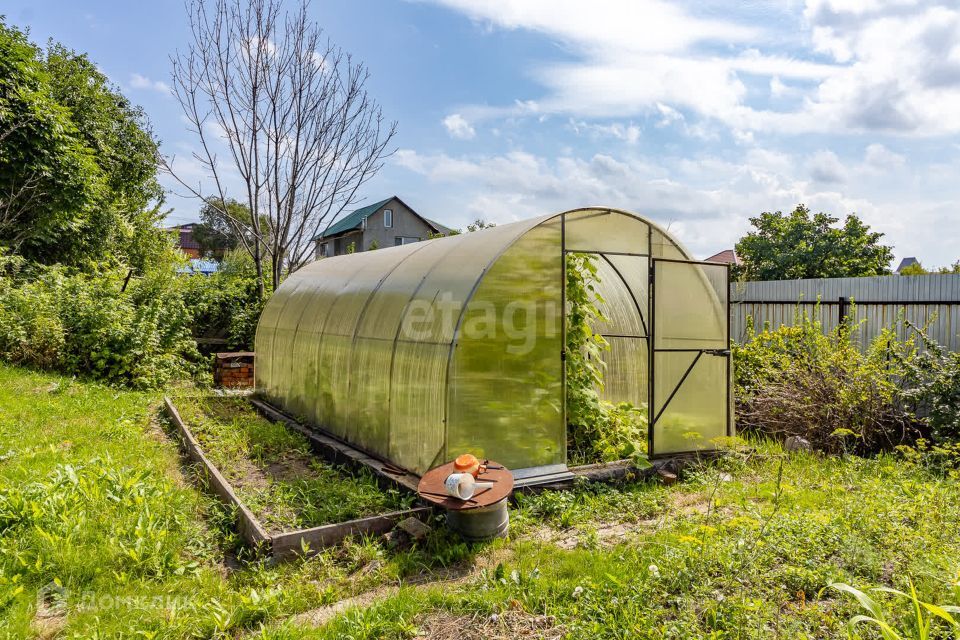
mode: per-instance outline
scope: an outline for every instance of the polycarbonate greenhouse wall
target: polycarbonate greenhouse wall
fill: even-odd
[[[392,248],[321,259],[296,271],[280,286],[263,311],[256,336],[256,378],[258,391],[280,407],[377,456],[420,474],[464,451],[497,460],[526,477],[566,469],[563,360],[564,252],[597,252],[603,311],[610,320],[597,328],[608,340],[605,399],[645,404],[652,391],[650,443],[654,455],[712,448],[714,438],[730,434],[727,267],[695,262],[664,230],[634,214],[608,209],[583,209]]]

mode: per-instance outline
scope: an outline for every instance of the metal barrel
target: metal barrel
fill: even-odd
[[[451,530],[455,531],[468,540],[475,541],[486,540],[506,535],[509,524],[508,499],[505,498],[491,505],[474,509],[452,510],[447,511],[447,523]]]

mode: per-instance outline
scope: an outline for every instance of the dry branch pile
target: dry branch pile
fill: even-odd
[[[848,452],[866,453],[889,449],[897,445],[913,441],[920,433],[920,424],[911,411],[900,385],[903,359],[912,357],[913,345],[897,341],[893,333],[883,333],[867,346],[858,344],[858,327],[847,324],[825,336],[818,322],[802,318],[795,326],[786,326],[752,335],[744,344],[735,347],[737,424],[740,429],[784,439],[790,436],[804,437],[817,449],[833,453]]]

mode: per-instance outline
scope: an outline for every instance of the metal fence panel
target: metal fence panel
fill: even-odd
[[[756,329],[794,324],[796,320],[806,314],[820,321],[825,331],[836,329],[842,315],[848,314],[863,322],[862,337],[865,345],[886,328],[895,329],[900,338],[908,337],[910,331],[901,320],[906,320],[918,326],[927,326],[930,337],[953,351],[960,351],[960,274],[914,276],[887,276],[731,283],[731,330],[734,341],[744,341],[747,331],[747,317],[752,318]]]

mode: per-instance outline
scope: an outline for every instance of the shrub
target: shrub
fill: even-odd
[[[55,292],[42,281],[31,282],[21,287],[15,286],[10,278],[1,278],[0,283],[0,352],[6,360],[15,364],[28,364],[47,369],[55,368],[59,365],[66,339],[64,327],[57,311]]]
[[[171,265],[163,265],[137,277],[114,268],[92,273],[77,273],[61,266],[47,267],[35,266],[7,271],[0,279],[0,357],[10,361],[140,388],[156,387],[193,372],[192,365],[199,357],[190,335],[190,317],[183,303],[180,281]]]
[[[850,322],[825,335],[819,322],[803,316],[793,325],[756,333],[749,326],[747,342],[734,348],[737,419],[740,429],[777,437],[798,436],[805,438],[816,448],[830,452],[853,451],[862,453],[873,452],[913,441],[920,433],[921,424],[913,415],[902,383],[915,353],[912,342],[898,342],[892,331],[885,331],[864,348],[860,342],[860,325]]]
[[[185,299],[193,318],[193,335],[198,338],[226,338],[228,350],[252,350],[257,324],[265,302],[259,298],[255,272],[252,260],[246,252],[235,251],[227,253],[218,272],[208,277],[195,276],[187,279]]]
[[[915,404],[919,413],[924,416],[929,427],[931,440],[940,443],[960,442],[960,353],[949,351],[927,336],[923,330],[907,323],[915,330],[925,349],[911,358],[903,360],[907,389],[907,395]]]

